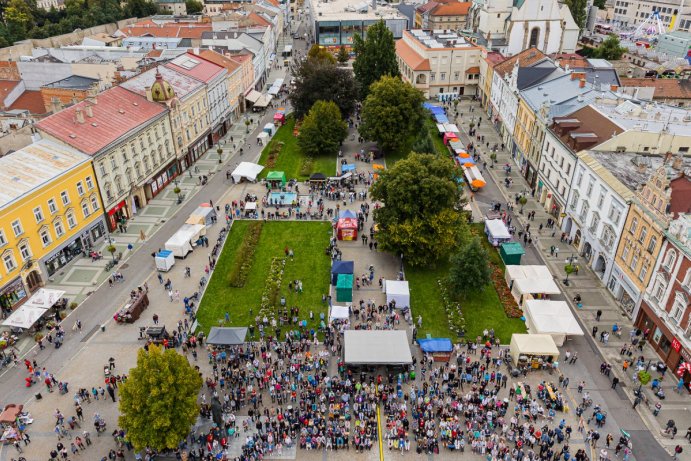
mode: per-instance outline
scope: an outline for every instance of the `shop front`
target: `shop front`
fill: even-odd
[[[625,273],[615,264],[608,284],[608,288],[617,301],[628,314],[630,316],[632,315],[636,306],[637,302],[640,297],[640,291]]]
[[[0,288],[0,307],[4,312],[8,313],[26,300],[28,296],[28,292],[21,277],[19,276],[14,279]]]
[[[189,148],[187,155],[185,156],[184,163],[185,169],[189,168],[209,149],[211,145],[211,141],[210,130],[205,133],[192,144]]]
[[[180,174],[179,167],[176,159],[159,172],[159,173],[146,183],[145,188],[145,193],[149,201],[151,199],[157,195],[176,177]]]
[[[645,299],[642,302],[635,324],[637,328],[647,333],[646,338],[649,343],[672,373],[676,373],[680,364],[687,361],[691,362],[691,352],[684,347],[681,340],[658,318],[654,311],[647,303]],[[687,386],[691,381],[691,374],[685,373],[683,378]]]
[[[45,270],[49,277],[51,277],[75,258],[80,256],[85,248],[85,243],[79,235],[74,237],[71,241],[65,243],[49,254],[41,260],[41,264],[45,267]]]
[[[123,198],[123,200],[107,211],[108,219],[108,227],[111,232],[118,228],[118,224],[124,223],[130,216],[127,200]]]
[[[530,189],[534,191],[536,187],[538,172],[537,168],[533,166],[529,159],[526,163],[524,176],[528,184]]]
[[[230,116],[229,116],[212,130],[212,143],[218,143],[221,138],[227,133],[231,125]]]

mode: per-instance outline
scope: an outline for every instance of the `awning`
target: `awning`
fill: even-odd
[[[48,310],[38,307],[29,306],[25,303],[12,313],[1,325],[26,329],[31,328],[37,320],[43,316]]]
[[[266,94],[268,95],[262,95],[261,98],[256,101],[254,105],[255,107],[264,108],[268,106],[271,101],[273,97],[273,96]]]
[[[494,219],[490,220],[485,220],[485,226],[486,230],[490,233],[491,237],[495,239],[510,239],[511,235],[508,230],[504,222],[500,219]]]
[[[251,90],[245,97],[246,101],[253,103],[253,104],[257,102],[262,95],[261,93],[255,90]]]
[[[346,365],[408,365],[412,363],[412,356],[406,331],[400,330],[345,330],[344,335],[345,361]]]
[[[450,352],[454,349],[451,340],[448,338],[430,338],[428,339],[418,339],[418,343],[420,347],[423,352],[431,353],[440,352]]]
[[[212,327],[206,340],[206,344],[217,345],[240,345],[244,344],[248,329],[247,327]]]
[[[40,308],[45,309],[49,309],[63,297],[66,291],[61,290],[41,288],[34,293],[31,297],[23,306],[27,306]]]

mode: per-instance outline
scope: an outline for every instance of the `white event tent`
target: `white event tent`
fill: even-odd
[[[383,287],[386,294],[387,304],[395,300],[395,306],[398,308],[410,307],[410,298],[409,285],[407,281],[385,280]]]
[[[257,176],[264,168],[264,166],[249,162],[241,162],[234,170],[231,175],[234,181],[234,182],[238,183],[245,179],[252,182],[256,181]]]
[[[562,346],[569,335],[583,336],[584,332],[565,301],[537,300],[526,300],[524,308],[526,322],[529,332],[535,334],[550,334],[557,346]]]

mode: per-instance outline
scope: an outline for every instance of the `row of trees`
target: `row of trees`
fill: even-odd
[[[79,29],[84,29],[133,17],[145,17],[156,13],[158,9],[156,4],[149,0],[127,0],[122,3],[116,0],[65,0],[65,8],[61,10],[53,8],[47,11],[37,7],[36,0],[11,0],[0,2],[0,14],[3,20],[0,24],[0,47],[8,46],[15,42],[29,38],[40,39],[72,32]]]

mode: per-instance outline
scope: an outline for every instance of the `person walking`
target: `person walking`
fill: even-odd
[[[598,309],[596,313],[596,321],[600,321],[601,316],[602,314],[602,310]]]
[[[611,388],[615,390],[619,382],[619,378],[615,376],[612,380],[612,383]]]

